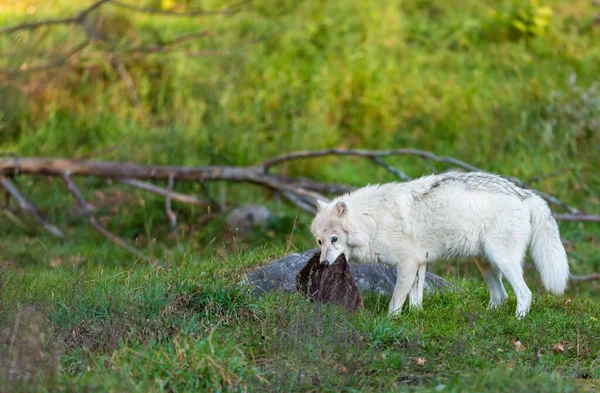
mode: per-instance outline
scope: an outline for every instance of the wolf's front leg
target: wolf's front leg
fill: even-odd
[[[417,272],[419,269],[419,264],[414,261],[406,261],[397,265],[397,279],[391,301],[389,307],[389,314],[392,315],[400,312],[403,305],[415,281]]]
[[[420,308],[422,307],[424,287],[426,272],[426,264],[423,264],[419,267],[416,278],[413,284],[409,294],[409,305],[412,309],[412,307]]]

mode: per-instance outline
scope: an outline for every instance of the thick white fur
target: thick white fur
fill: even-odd
[[[474,258],[490,290],[490,307],[497,307],[508,299],[502,281],[504,276],[514,290],[517,300],[516,316],[523,317],[529,311],[532,295],[523,278],[522,263],[528,246],[543,283],[549,292],[560,294],[566,289],[569,273],[567,257],[561,242],[557,225],[546,202],[530,191],[518,187],[500,176],[483,173],[459,173],[451,172],[422,178],[409,182],[367,186],[352,193],[343,195],[330,203],[318,202],[318,212],[310,228],[321,246],[321,263],[331,263],[343,252],[347,260],[368,263],[384,263],[397,267],[398,276],[389,309],[392,314],[400,311],[410,292],[410,305],[421,307],[426,265],[434,261],[452,258]]]

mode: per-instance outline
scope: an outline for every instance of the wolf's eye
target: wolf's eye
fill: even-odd
[[[321,245],[322,245],[322,244],[321,240],[318,240],[318,244]]]
[[[333,238],[332,236],[331,242],[334,243],[339,239],[335,236]]]

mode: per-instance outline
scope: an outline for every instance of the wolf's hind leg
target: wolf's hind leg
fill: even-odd
[[[409,305],[412,309],[412,307],[420,308],[422,307],[424,287],[425,282],[426,270],[426,264],[423,264],[419,267],[416,278],[409,294]]]
[[[392,315],[400,312],[403,305],[415,281],[419,265],[417,262],[409,260],[402,263],[398,263],[397,268],[397,279],[391,301],[389,307],[389,314]]]
[[[512,250],[508,250],[503,247],[498,247],[487,244],[485,250],[490,262],[504,275],[514,291],[517,301],[516,316],[520,319],[527,314],[531,306],[532,294],[525,281],[523,275],[522,261],[524,257],[524,246],[522,253],[520,247],[516,247]]]
[[[489,308],[493,309],[505,303],[508,297],[502,281],[502,273],[488,261],[477,258],[475,261],[489,288],[490,296]]]

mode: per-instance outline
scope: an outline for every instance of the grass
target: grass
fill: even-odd
[[[241,14],[182,19],[134,13],[105,4],[93,18],[100,18],[99,30],[122,48],[151,45],[205,29],[213,33],[169,53],[137,57],[122,53],[122,60],[133,79],[141,105],[132,104],[126,87],[97,42],[61,70],[0,79],[0,152],[29,156],[89,157],[145,163],[187,165],[252,164],[286,151],[338,147],[383,148],[414,147],[460,158],[485,169],[525,179],[563,169],[564,173],[534,183],[538,188],[584,210],[600,214],[600,98],[596,69],[600,58],[596,5],[588,1],[433,1],[421,0],[387,1],[344,0],[272,2],[252,0]],[[205,211],[175,203],[185,254],[175,251],[164,214],[164,200],[99,179],[75,179],[87,200],[95,206],[101,222],[143,251],[152,263],[140,261],[103,239],[87,225],[60,181],[36,177],[18,177],[19,189],[68,234],[64,242],[51,238],[22,217],[0,214],[0,391],[393,391],[578,391],[599,389],[598,282],[575,284],[564,297],[547,297],[530,271],[527,278],[536,295],[530,316],[521,322],[514,319],[514,300],[496,312],[486,310],[487,290],[472,264],[451,263],[434,267],[435,271],[457,284],[457,292],[426,299],[423,311],[406,311],[398,320],[386,317],[387,299],[366,295],[364,312],[347,316],[338,308],[311,304],[296,296],[275,293],[263,299],[252,298],[238,283],[244,272],[288,252],[315,246],[307,227],[311,217],[275,200],[261,189],[235,184],[210,184],[212,195],[225,195],[229,205],[254,201],[268,206],[276,215],[270,226],[234,243],[225,236],[225,217],[218,215],[208,224],[198,224]],[[0,69],[41,63],[77,44],[85,34],[76,27],[55,27],[0,36]],[[289,173],[358,185],[394,180],[392,176],[359,160],[342,158],[305,161],[287,168]],[[600,271],[600,226],[590,223],[560,223],[574,274]],[[32,1],[0,2],[1,26],[25,20],[67,16],[83,6],[74,0]],[[399,158],[388,161],[415,178],[431,171],[415,158]],[[226,4],[221,0],[170,2],[178,7],[216,9]],[[176,184],[178,191],[200,194],[200,185]],[[168,2],[149,1],[143,4],[157,7]],[[219,52],[218,56],[197,56],[207,51]],[[559,343],[565,352],[552,350]]]
[[[245,254],[243,260],[235,256],[219,261],[189,256],[180,261],[106,269],[88,263],[54,270],[5,268],[4,273],[0,323],[8,329],[2,359],[16,365],[4,384],[6,391],[28,390],[40,382],[39,390],[62,391],[258,391],[331,391],[432,390],[453,391],[499,389],[533,389],[537,391],[583,391],[583,382],[595,383],[600,376],[597,366],[600,346],[600,307],[596,301],[575,296],[551,297],[537,290],[530,316],[519,322],[514,316],[515,299],[497,311],[486,310],[488,291],[480,281],[458,278],[456,293],[437,294],[426,299],[423,310],[407,310],[397,319],[386,315],[389,298],[366,294],[364,310],[352,316],[335,307],[310,303],[296,295],[273,294],[255,299],[238,283],[248,266],[260,264],[272,257],[273,251],[263,249]],[[552,348],[561,343],[565,351]]]

